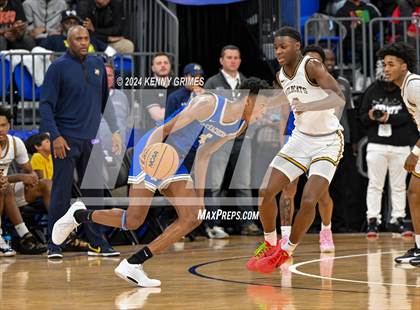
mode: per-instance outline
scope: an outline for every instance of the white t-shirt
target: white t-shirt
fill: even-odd
[[[233,77],[228,74],[223,70],[221,70],[221,71],[232,90],[236,89],[239,85],[241,83],[240,78],[240,76],[238,72],[236,75],[236,77]]]
[[[25,164],[29,162],[29,158],[24,142],[20,138],[11,136],[12,135],[7,135],[8,143],[2,151],[0,161],[0,174],[7,177],[9,167],[14,159],[20,165]],[[16,150],[15,147],[13,147],[16,146]]]

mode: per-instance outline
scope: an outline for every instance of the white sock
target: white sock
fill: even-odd
[[[6,245],[6,243],[1,234],[0,237],[0,247],[2,245]]]
[[[289,239],[288,242],[280,247],[290,255],[292,255],[292,254],[294,251],[297,245],[298,244],[293,244]]]
[[[416,234],[415,236],[415,240],[417,248],[420,249],[420,235]]]
[[[281,226],[281,235],[283,239],[286,236],[290,236],[291,230],[291,226]]]
[[[272,246],[276,246],[277,244],[277,234],[276,230],[273,231],[268,233],[264,232],[264,237],[265,241],[269,243]]]
[[[323,225],[325,224],[321,223],[321,228],[322,230],[326,229],[331,230],[331,221],[329,225]]]
[[[20,238],[21,238],[28,233],[29,233],[29,231],[24,222],[21,223],[17,225],[15,225],[15,228]]]

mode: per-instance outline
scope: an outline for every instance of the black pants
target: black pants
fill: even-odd
[[[52,188],[48,220],[49,247],[55,247],[51,240],[51,234],[54,223],[63,216],[70,206],[70,202],[72,197],[72,187],[74,179],[74,170],[76,169],[79,181],[81,183],[88,165],[89,159],[91,155],[93,147],[90,140],[80,140],[68,137],[64,137],[70,147],[70,151],[67,151],[67,157],[63,159],[53,158],[53,166],[54,170]],[[89,242],[94,246],[107,247],[108,243],[101,232],[102,225],[89,223],[84,225],[85,232]],[[96,172],[96,176],[103,181],[103,158],[101,152],[94,152],[101,155],[91,161],[95,163]],[[96,188],[94,189],[82,189],[82,195],[85,197],[104,197],[104,189]],[[98,204],[97,206],[86,206],[90,209],[103,209],[102,205]],[[89,169],[90,177],[94,171]]]

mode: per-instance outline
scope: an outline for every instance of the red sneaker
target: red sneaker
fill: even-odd
[[[255,251],[254,256],[251,257],[246,264],[246,268],[250,271],[257,271],[256,264],[261,258],[264,258],[270,255],[271,255],[277,251],[277,246],[272,246],[266,241],[260,245]]]
[[[257,260],[256,265],[257,271],[261,272],[259,273],[267,274],[271,273],[289,259],[289,254],[285,251],[278,245],[277,251],[271,255]]]

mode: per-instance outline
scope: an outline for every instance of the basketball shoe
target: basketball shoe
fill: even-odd
[[[127,259],[124,259],[115,269],[114,271],[116,275],[130,283],[142,287],[159,287],[162,282],[156,279],[151,279],[148,277],[141,264],[132,264],[128,263]]]
[[[280,246],[281,240],[277,243],[276,247],[271,245],[266,241],[260,244],[260,246],[255,250],[254,254],[255,255],[250,258],[246,264],[246,268],[250,271],[257,271],[257,269],[256,265],[257,261],[274,253]]]
[[[54,224],[51,237],[54,244],[61,245],[65,241],[72,231],[81,224],[77,223],[74,217],[75,210],[86,210],[86,207],[83,202],[77,201],[72,204],[66,213],[58,220]]]
[[[402,264],[411,263],[411,260],[420,258],[420,249],[419,249],[415,247],[410,249],[404,254],[395,258],[394,261],[399,264]]]
[[[279,267],[284,263],[290,258],[290,256],[287,251],[283,250],[281,247],[280,240],[273,253],[269,255],[265,255],[265,256],[257,260],[255,264],[257,271],[261,273],[266,274],[272,273],[275,269]]]
[[[320,249],[321,253],[323,253],[334,252],[335,250],[332,233],[331,229],[322,229],[320,232],[319,237]]]

